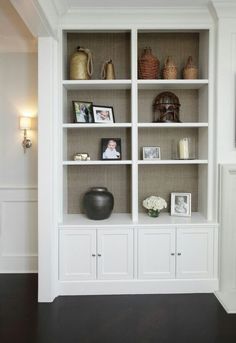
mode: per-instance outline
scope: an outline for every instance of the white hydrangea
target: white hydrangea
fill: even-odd
[[[163,198],[155,196],[150,196],[143,201],[143,205],[146,209],[151,210],[157,210],[159,211],[165,208],[167,208],[167,204],[165,200]]]

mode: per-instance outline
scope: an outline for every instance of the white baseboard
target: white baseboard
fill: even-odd
[[[215,292],[215,295],[218,300],[221,304],[227,313],[232,314],[236,314],[236,291],[226,291],[222,292],[217,291],[219,292]]]
[[[190,293],[212,293],[218,290],[218,279],[210,279],[208,280],[138,280],[116,281],[79,281],[81,282],[73,281],[59,281],[58,286],[58,295],[100,295],[123,294],[167,294]]]

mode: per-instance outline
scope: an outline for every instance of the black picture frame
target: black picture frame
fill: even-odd
[[[101,141],[101,159],[104,160],[120,160],[122,159],[121,150],[121,138],[102,138]],[[110,144],[110,148],[109,146]]]
[[[73,105],[74,115],[74,119],[75,123],[82,123],[80,124],[92,123],[94,122],[93,117],[93,113],[92,109],[93,107],[93,103],[91,102],[83,101],[79,100],[77,101],[72,101]]]

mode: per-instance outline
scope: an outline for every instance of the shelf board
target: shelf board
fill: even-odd
[[[131,87],[131,80],[64,80],[63,82],[62,80],[62,85],[68,90],[75,90],[84,89],[82,90],[99,89],[103,90],[110,89],[115,89],[119,90],[126,89],[130,89]]]
[[[178,79],[176,80],[162,80],[156,79],[158,80],[138,80],[138,88],[141,89],[162,89],[166,88],[171,89],[199,89],[204,86],[209,84],[208,83],[208,79],[187,80]]]
[[[171,216],[170,213],[163,212],[157,218],[153,218],[149,216],[145,213],[139,213],[138,222],[139,226],[148,225],[155,225],[155,226],[159,225],[163,226],[164,225],[169,225],[171,224],[184,226],[182,225],[190,225],[192,226],[202,224],[207,225],[214,225],[215,223],[216,222],[208,221],[201,213],[197,212],[192,212],[192,213],[191,217],[185,217]]]
[[[87,218],[86,215],[82,214],[70,214],[64,215],[63,222],[59,223],[59,227],[64,227],[62,226],[71,227],[85,226],[88,227],[90,226],[95,227],[114,226],[119,227],[122,225],[132,225],[133,223],[131,214],[127,213],[113,213],[108,219],[102,220],[92,220]]]
[[[208,123],[202,122],[190,122],[186,123],[138,123],[138,127],[141,128],[197,128],[208,127]]]
[[[65,123],[61,126],[64,128],[76,129],[77,128],[129,128],[133,125],[130,123],[110,123],[106,124],[94,123],[81,124],[77,123]]]
[[[217,223],[207,220],[200,212],[193,212],[191,217],[178,217],[172,216],[168,213],[162,212],[159,217],[155,218],[151,218],[145,213],[139,213],[138,222],[133,222],[131,213],[113,213],[108,219],[102,220],[91,220],[87,218],[85,214],[68,214],[64,215],[63,220],[59,225],[59,228],[72,228],[85,227],[103,228],[107,226],[108,228],[126,227],[128,226],[133,228],[137,227],[152,226],[158,227],[169,226],[170,224],[178,226],[191,225],[191,226],[198,225],[214,225]]]
[[[118,161],[112,160],[99,160],[81,161],[74,161],[70,160],[72,161],[63,161],[63,165],[128,165],[132,164],[132,161],[130,160],[116,160]]]
[[[141,165],[177,165],[202,164],[208,164],[208,160],[199,159],[187,160],[176,160],[172,159],[174,160],[138,160],[138,164]]]

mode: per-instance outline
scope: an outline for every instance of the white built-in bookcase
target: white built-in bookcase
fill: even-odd
[[[60,50],[61,62],[61,111],[59,143],[59,163],[61,195],[59,213],[64,213],[59,220],[61,226],[71,224],[84,227],[99,224],[86,218],[82,209],[82,199],[84,192],[93,186],[106,186],[114,194],[115,204],[113,213],[109,219],[103,222],[110,225],[152,224],[153,219],[148,217],[142,207],[142,200],[151,194],[164,197],[170,206],[170,192],[190,192],[192,196],[192,218],[176,219],[163,212],[154,225],[179,222],[203,224],[210,220],[215,220],[214,207],[214,187],[215,183],[214,162],[214,137],[212,89],[213,74],[209,67],[211,38],[210,30],[140,30],[135,28],[124,30],[99,30],[95,31],[77,30],[62,30],[62,42]],[[139,80],[137,70],[138,57],[145,46],[151,46],[154,55],[160,59],[162,69],[165,57],[172,55],[179,69],[178,80]],[[95,105],[114,106],[115,124],[76,124],[73,119],[72,100],[92,101]],[[164,90],[173,91],[179,98],[181,104],[180,113],[181,123],[152,123],[152,105],[155,97]],[[69,81],[69,60],[77,45],[92,49],[94,60],[94,73],[91,80],[77,81]],[[104,161],[100,159],[100,140],[105,137],[116,137],[122,139],[122,161]],[[196,160],[182,160],[174,159],[173,147],[181,137],[190,136],[194,144]],[[192,55],[199,68],[199,78],[195,80],[182,80],[181,71],[189,55]],[[100,71],[102,63],[109,58],[113,59],[117,78],[113,80],[100,80]],[[141,150],[143,146],[161,146],[161,160],[151,161],[142,160]],[[89,152],[91,161],[74,161],[72,157],[75,152]]]

